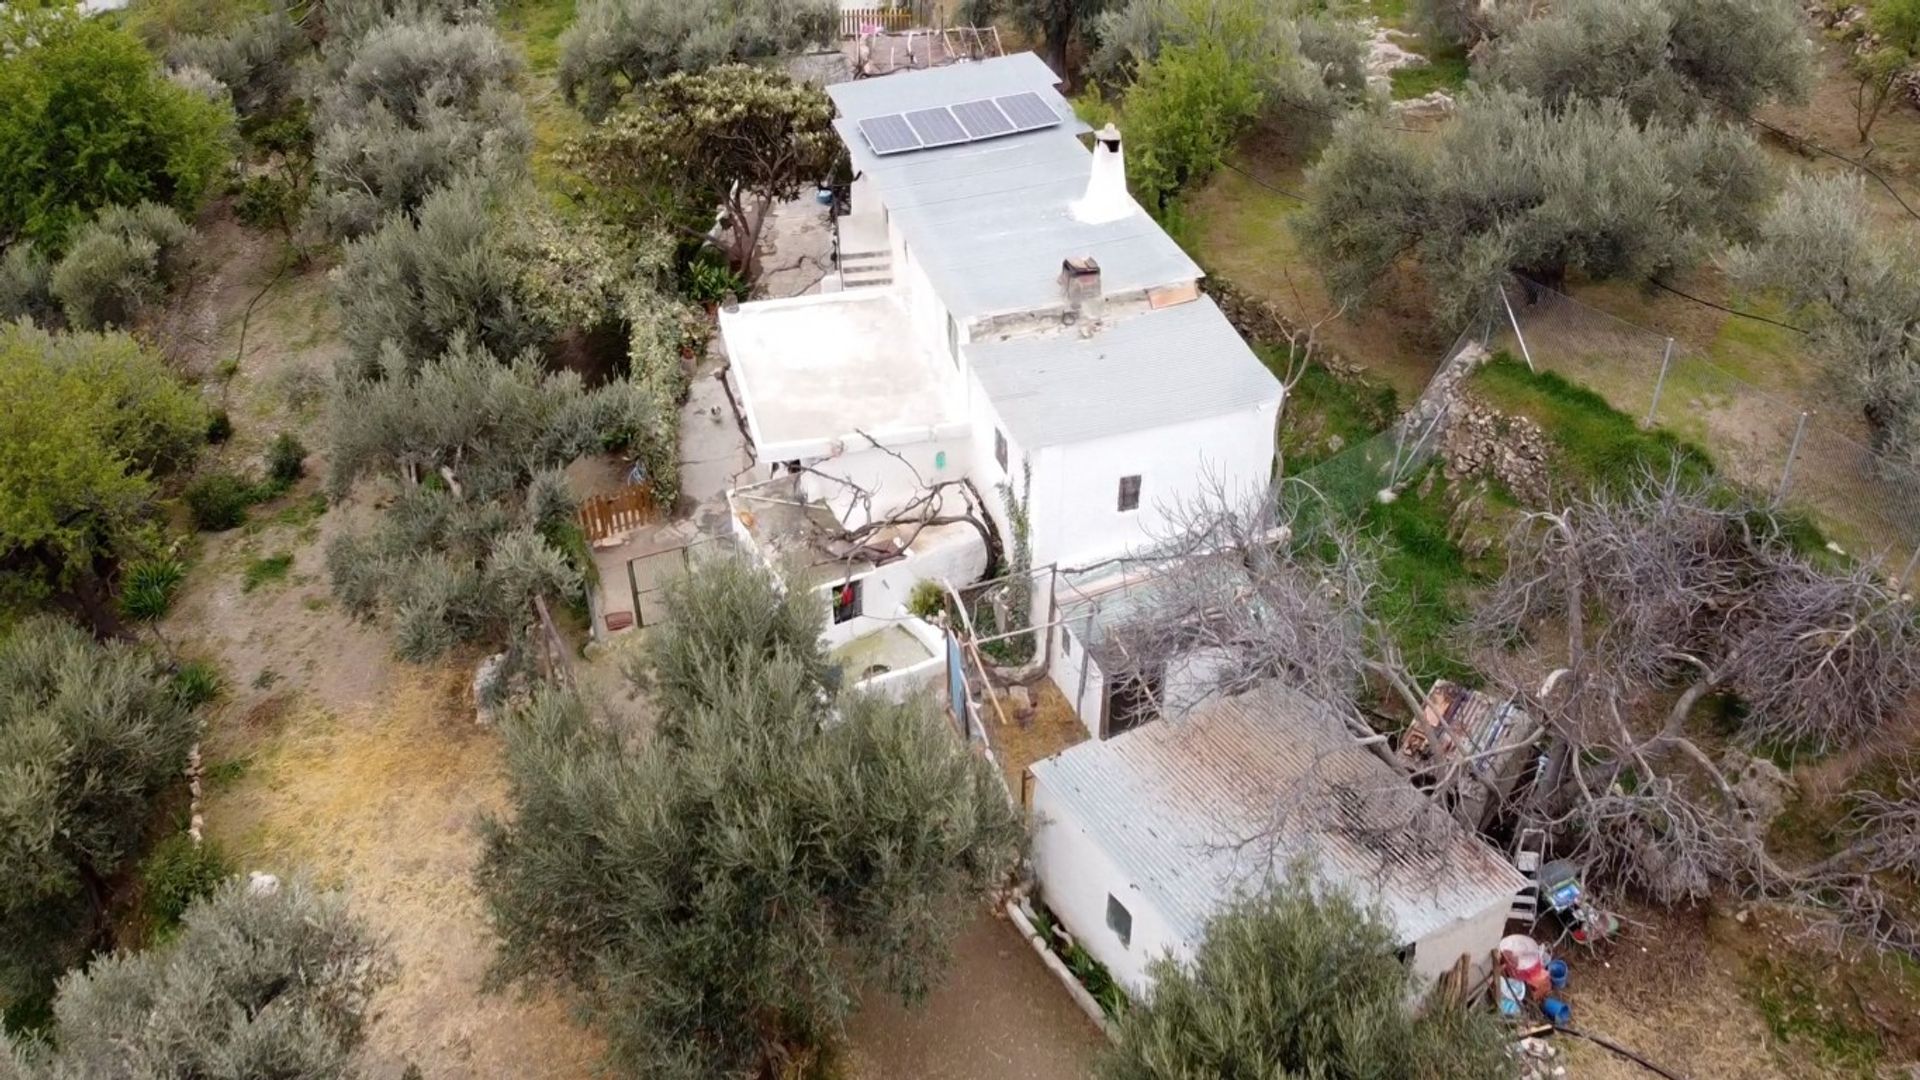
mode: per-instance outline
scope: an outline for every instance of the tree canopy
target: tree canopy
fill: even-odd
[[[1099,1064],[1100,1080],[1173,1080],[1201,1076],[1223,1080],[1265,1080],[1277,1076],[1310,1076],[1336,1080],[1423,1080],[1430,1077],[1494,1080],[1513,1075],[1507,1032],[1490,1011],[1465,1011],[1437,1001],[1417,1015],[1407,1005],[1418,984],[1396,955],[1400,945],[1384,916],[1359,904],[1351,895],[1316,881],[1309,866],[1295,865],[1260,894],[1233,901],[1211,919],[1191,964],[1164,958],[1152,965],[1153,993],[1120,1016],[1117,1045]]]
[[[734,270],[750,273],[766,211],[773,201],[795,198],[806,186],[828,177],[841,150],[831,126],[833,107],[822,91],[775,71],[734,63],[696,74],[676,73],[654,82],[569,149],[568,159],[598,184],[612,211],[640,228],[666,221],[694,240],[706,241],[711,206],[722,206],[728,227],[727,255]]]
[[[77,627],[53,616],[37,616],[23,622],[0,642],[0,864],[0,929],[8,944],[0,953],[0,998],[18,999],[41,991],[101,939],[109,881],[135,853],[150,822],[155,799],[164,787],[178,780],[197,727],[187,702],[173,690],[166,672],[148,651],[125,643],[99,644]]]
[[[1435,298],[1436,322],[1455,329],[1482,309],[1493,285],[1511,270],[1553,285],[1574,272],[1592,279],[1642,279],[1693,264],[1726,239],[1744,236],[1770,188],[1768,165],[1751,138],[1711,120],[1637,122],[1621,103],[1572,100],[1559,109],[1512,91],[1493,89],[1468,94],[1454,124],[1421,143],[1363,117],[1347,121],[1309,175],[1309,209],[1298,225],[1301,238],[1338,296],[1355,301],[1403,264],[1415,266]]]
[[[157,358],[125,334],[52,334],[23,322],[0,325],[0,582],[14,601],[38,597],[95,572],[97,563],[124,553],[153,504],[153,477],[179,468],[190,462],[206,432],[206,410]]]
[[[558,76],[563,95],[591,119],[603,119],[620,101],[649,82],[677,72],[697,73],[722,64],[788,55],[831,42],[838,26],[838,7],[829,0],[587,0],[560,39],[561,57]]]
[[[231,109],[169,81],[137,38],[107,21],[87,17],[72,8],[25,9],[13,4],[0,18],[0,244],[26,237],[58,252],[70,231],[105,206],[151,200],[191,214],[230,157]]]
[[[839,1029],[863,986],[880,986],[915,1002],[938,980],[958,912],[1008,873],[1023,841],[1021,825],[990,765],[971,754],[926,701],[831,694],[819,651],[819,613],[763,572],[736,561],[702,566],[669,590],[672,610],[701,616],[695,624],[669,623],[648,639],[642,663],[665,729],[637,742],[590,716],[577,699],[544,695],[505,724],[515,818],[489,823],[481,876],[503,944],[498,972],[509,979],[556,980],[581,992],[592,1019],[608,1035],[616,1068],[646,1076],[768,1075],[803,1062]]]
[[[274,1077],[283,1080],[349,1080],[363,1074],[355,1058],[374,994],[391,980],[394,970],[383,946],[337,895],[319,893],[298,880],[266,893],[234,879],[188,909],[178,937],[145,951],[114,953],[63,979],[54,1006],[54,1023],[47,1042],[14,1046],[19,1080],[145,1080],[155,1076]],[[0,1034],[0,1055],[8,1049]]]
[[[1653,116],[1684,119],[1721,109],[1744,115],[1774,99],[1800,100],[1811,87],[1813,51],[1800,5],[1794,0],[1559,0],[1547,14],[1522,22],[1503,38],[1489,67],[1495,79],[1556,106],[1572,99],[1621,101],[1638,120]]]

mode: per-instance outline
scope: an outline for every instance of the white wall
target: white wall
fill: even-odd
[[[1143,997],[1150,985],[1145,969],[1150,961],[1168,953],[1187,960],[1192,956],[1191,944],[1180,940],[1147,898],[1092,841],[1081,824],[1055,800],[1045,783],[1037,778],[1030,797],[1034,829],[1032,859],[1044,902],[1090,954],[1100,961],[1130,994]],[[1133,917],[1130,943],[1124,946],[1105,921],[1108,895],[1118,899]]]
[[[960,480],[967,475],[971,443],[966,437],[936,438],[905,444],[889,443],[886,450],[850,440],[846,451],[836,456],[814,460],[808,466],[822,475],[801,474],[799,487],[807,499],[826,503],[847,529],[856,529],[876,518],[886,518],[925,493],[926,486],[944,480]],[[870,508],[859,504],[857,493],[848,484],[874,495]],[[955,492],[951,512],[962,509],[964,498]]]
[[[885,626],[903,613],[914,584],[924,580],[945,580],[960,588],[976,582],[985,574],[987,551],[976,530],[964,523],[930,528],[921,533],[905,557],[887,564],[814,586],[820,605],[830,614],[821,638],[830,649]],[[831,623],[832,592],[844,579],[861,581],[861,615],[841,624]]]
[[[1470,982],[1485,976],[1491,966],[1491,954],[1504,934],[1511,908],[1511,898],[1501,898],[1475,915],[1429,932],[1415,943],[1413,969],[1425,980],[1437,979],[1454,965],[1463,953],[1470,957],[1471,971]]]
[[[1047,674],[1056,687],[1073,707],[1092,737],[1097,738],[1106,676],[1085,649],[1083,638],[1074,636],[1070,627],[1064,624],[1055,628]]]
[[[941,702],[946,700],[945,676],[947,668],[946,641],[943,633],[919,618],[907,618],[895,624],[925,645],[933,655],[929,659],[906,668],[887,672],[853,683],[853,689],[878,694],[900,702],[921,691],[936,691]]]
[[[1017,499],[1022,487],[1022,463],[1026,454],[1007,430],[978,382],[969,370],[967,400],[968,418],[972,426],[971,475],[1004,546],[1011,544],[1010,527],[999,488],[1002,483],[1011,483]],[[1039,513],[1041,503],[1039,462],[1035,461],[1031,500],[1032,516]],[[1008,448],[1006,469],[1001,469],[995,453],[995,432],[1005,435]],[[1037,555],[1030,561],[1033,566],[1046,565]]]
[[[1082,566],[1163,539],[1171,529],[1172,513],[1209,490],[1210,480],[1240,499],[1265,490],[1271,479],[1277,402],[1234,413],[1187,423],[1046,449],[1035,463],[1033,486],[1033,560],[1036,565]],[[1119,479],[1130,474],[1142,476],[1139,509],[1125,512],[1118,510]]]

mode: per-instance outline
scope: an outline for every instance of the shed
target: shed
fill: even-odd
[[[1134,994],[1148,990],[1147,963],[1163,954],[1191,958],[1212,915],[1237,894],[1256,889],[1296,857],[1312,859],[1324,881],[1380,904],[1405,946],[1403,953],[1417,974],[1434,979],[1466,954],[1480,972],[1504,931],[1512,899],[1526,880],[1489,845],[1430,804],[1396,771],[1358,742],[1332,709],[1278,683],[1209,703],[1178,722],[1153,722],[1106,740],[1080,744],[1029,767],[1023,797],[1036,818],[1033,857],[1043,899],[1077,940]]]

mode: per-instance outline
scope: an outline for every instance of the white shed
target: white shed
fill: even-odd
[[[1107,740],[1082,743],[1031,766],[1024,794],[1035,821],[1033,857],[1043,899],[1081,944],[1135,994],[1148,991],[1147,962],[1164,954],[1190,959],[1211,916],[1233,895],[1260,886],[1281,864],[1304,854],[1328,882],[1379,903],[1398,930],[1414,971],[1434,979],[1466,953],[1480,972],[1503,933],[1514,894],[1526,881],[1495,849],[1426,802],[1400,774],[1360,745],[1329,708],[1275,683],[1237,697],[1212,702],[1176,722],[1152,722]]]

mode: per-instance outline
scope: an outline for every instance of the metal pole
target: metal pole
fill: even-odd
[[[1906,590],[1917,565],[1920,565],[1920,546],[1916,546],[1914,553],[1908,561],[1897,583],[1897,587],[1902,591]]]
[[[1784,501],[1790,487],[1793,465],[1802,441],[1809,413],[1802,410],[1799,417],[1784,467],[1780,487],[1775,501],[1776,505]]]
[[[1519,325],[1504,286],[1498,290],[1526,362],[1531,371],[1537,371],[1531,357],[1529,349]]]
[[[1655,426],[1657,411],[1666,377],[1667,377],[1674,350],[1675,338],[1667,337],[1665,344],[1663,358],[1653,391],[1650,405],[1642,426],[1647,429]]]

